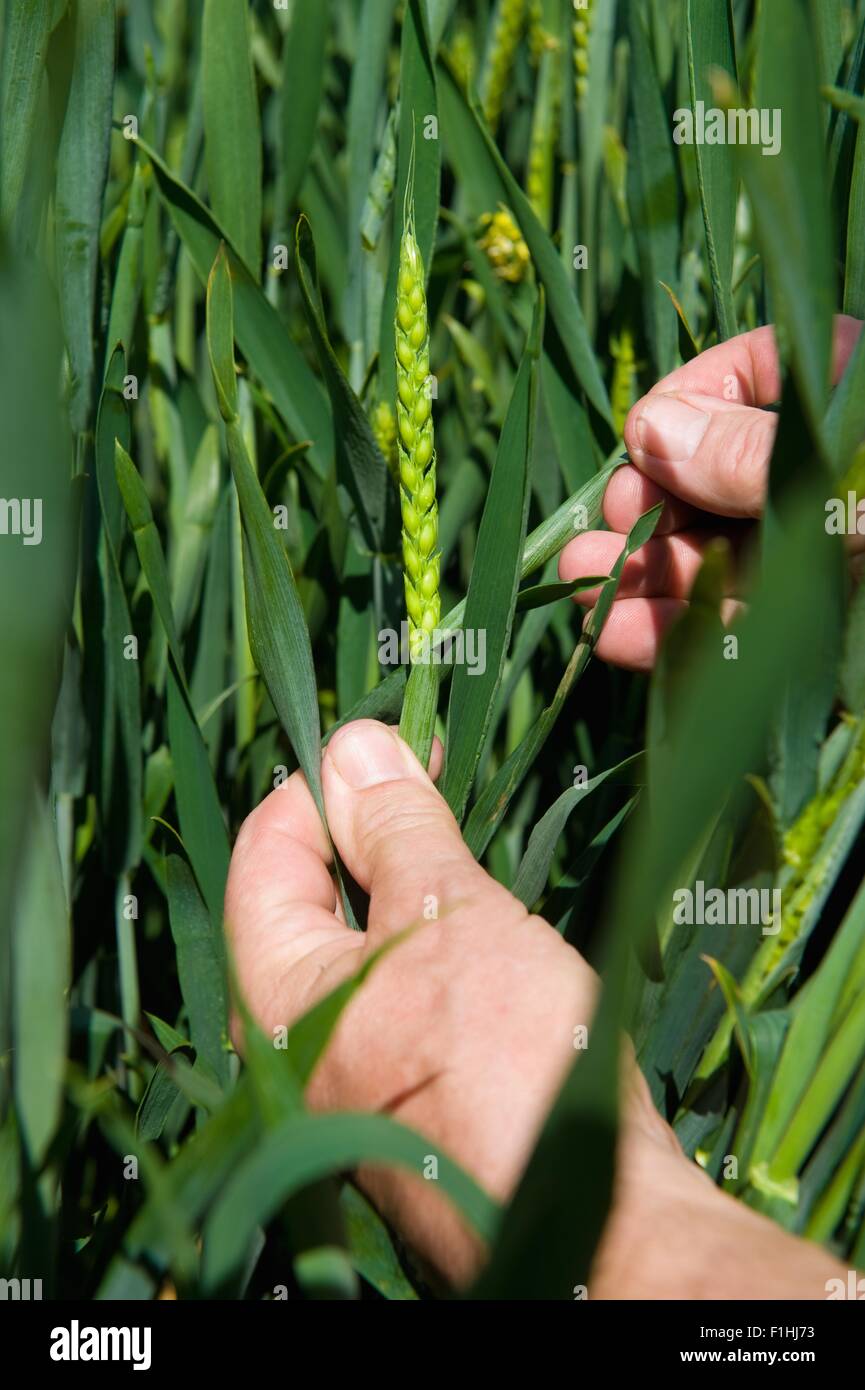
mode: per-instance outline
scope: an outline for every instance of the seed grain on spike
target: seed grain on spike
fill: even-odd
[[[575,86],[575,97],[577,109],[582,110],[588,86],[589,63],[588,54],[589,41],[593,20],[593,8],[594,0],[582,0],[581,4],[574,0],[575,17],[573,23]]]
[[[482,104],[484,115],[491,129],[496,130],[513,65],[526,17],[526,0],[498,0],[492,23],[491,34],[481,81]]]
[[[413,661],[420,655],[440,619],[438,525],[436,494],[436,465],[429,387],[429,337],[422,257],[414,234],[413,215],[408,214],[401,239],[395,324],[397,395],[397,435],[401,500],[404,579],[409,628],[409,648]]]

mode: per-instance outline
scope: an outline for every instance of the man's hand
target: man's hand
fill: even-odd
[[[624,546],[625,536],[638,516],[662,500],[665,505],[655,536],[625,563],[619,592],[595,650],[601,658],[630,669],[647,671],[653,666],[663,634],[685,606],[708,540],[723,534],[736,546],[748,529],[742,523],[762,515],[778,416],[762,408],[779,400],[781,384],[774,329],[764,326],[708,350],[655,385],[630,411],[623,435],[633,463],[614,472],[604,498],[604,517],[610,531],[587,532],[571,541],[560,555],[559,578],[567,581],[589,574],[608,573]],[[833,381],[839,381],[862,330],[859,320],[838,315],[835,326]],[[598,589],[581,592],[575,600],[591,609],[596,601]],[[723,615],[728,622],[739,606],[731,594]]]
[[[358,968],[371,953],[402,929],[416,924],[416,932],[383,957],[343,1017],[309,1091],[314,1107],[386,1111],[438,1143],[499,1199],[510,1193],[573,1053],[573,1028],[590,1020],[596,989],[595,975],[543,920],[535,917],[479,867],[463,843],[456,821],[408,746],[384,725],[362,720],[336,733],[324,755],[322,774],[330,830],[347,869],[370,895],[368,930],[360,936],[342,922],[326,839],[307,785],[299,773],[270,795],[246,820],[235,848],[226,896],[226,918],[242,989],[264,1028],[291,1021]],[[432,1200],[430,1183],[371,1173],[366,1182],[382,1210],[433,1265],[451,1278],[468,1278],[478,1254],[444,1200]],[[433,753],[434,773],[441,764],[441,746]]]
[[[324,754],[322,776],[330,833],[348,869],[370,895],[369,930],[359,936],[341,920],[327,841],[305,780],[297,773],[253,811],[242,827],[232,858],[226,897],[226,921],[241,989],[264,1030],[290,1023],[359,967],[372,951],[409,925],[418,929],[382,958],[343,1014],[307,1093],[313,1108],[385,1111],[440,1145],[500,1201],[513,1191],[573,1054],[574,1027],[590,1023],[597,992],[597,978],[580,955],[484,872],[464,845],[456,821],[408,746],[384,725],[362,720],[336,732]],[[722,1194],[683,1155],[669,1127],[656,1113],[637,1067],[626,1057],[616,1202],[589,1289],[590,1297],[824,1297],[824,1282],[840,1270],[821,1250],[792,1239]],[[431,1182],[378,1168],[358,1175],[375,1204],[434,1271],[457,1284],[476,1274],[484,1252]],[[591,1042],[579,1065],[592,1065]],[[434,771],[441,765],[441,747],[435,746]]]

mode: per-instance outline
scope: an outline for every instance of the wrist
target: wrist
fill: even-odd
[[[703,1171],[681,1154],[659,1153],[639,1160],[620,1175],[616,1201],[595,1259],[588,1288],[589,1298],[616,1300],[818,1300],[827,1298],[827,1280],[846,1277],[841,1264],[821,1247],[784,1230],[775,1223],[715,1186]]]

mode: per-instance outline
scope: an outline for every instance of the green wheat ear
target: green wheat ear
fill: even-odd
[[[423,261],[414,233],[413,201],[407,184],[406,213],[400,248],[395,324],[397,395],[397,439],[401,500],[404,577],[411,658],[417,659],[440,620],[438,528],[436,493],[436,463],[429,386],[429,338]]]
[[[491,37],[486,56],[481,82],[481,101],[485,118],[492,131],[497,126],[526,16],[526,0],[497,0],[492,26]]]
[[[573,25],[575,83],[575,97],[577,108],[582,109],[587,91],[589,70],[588,47],[593,18],[593,10],[594,0],[588,0],[587,4],[579,7],[574,3],[575,14]]]

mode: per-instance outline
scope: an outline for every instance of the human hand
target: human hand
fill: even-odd
[[[762,327],[711,348],[655,385],[630,411],[623,434],[632,462],[613,473],[604,498],[604,517],[610,531],[589,531],[574,538],[561,553],[558,572],[562,580],[609,572],[624,545],[625,535],[638,516],[662,500],[665,504],[655,536],[625,563],[617,597],[595,649],[600,658],[630,669],[646,671],[653,666],[663,634],[685,606],[708,542],[718,536],[728,537],[736,548],[743,538],[743,522],[762,515],[778,416],[761,408],[778,400],[782,388],[773,327]],[[847,316],[836,317],[832,381],[839,381],[861,332],[861,322]],[[580,592],[575,601],[592,609],[599,590]],[[739,606],[731,593],[722,615],[728,622]]]
[[[358,935],[343,924],[332,874],[329,846],[306,782],[298,772],[250,813],[233,852],[226,894],[226,925],[242,994],[264,1031],[290,1023],[362,966],[372,952],[410,924],[418,928],[382,957],[343,1013],[306,1094],[312,1109],[383,1111],[423,1134],[463,1165],[490,1194],[506,1202],[518,1182],[546,1114],[573,1058],[574,1027],[591,1022],[598,980],[581,956],[481,869],[465,846],[455,818],[406,744],[384,726],[365,719],[336,732],[323,755],[322,783],[332,839],[350,872],[371,897],[367,932]],[[724,1195],[684,1157],[669,1127],[656,1112],[637,1067],[626,1053],[615,1203],[590,1282],[590,1297],[822,1297],[824,1279],[839,1274],[837,1265],[819,1249],[795,1240]],[[483,1250],[432,1182],[378,1167],[357,1175],[373,1202],[433,1271],[457,1285],[469,1282],[483,1261]],[[431,768],[437,776],[443,751],[435,744]],[[424,909],[435,901],[438,920],[424,920]],[[591,1043],[579,1065],[592,1065]]]

